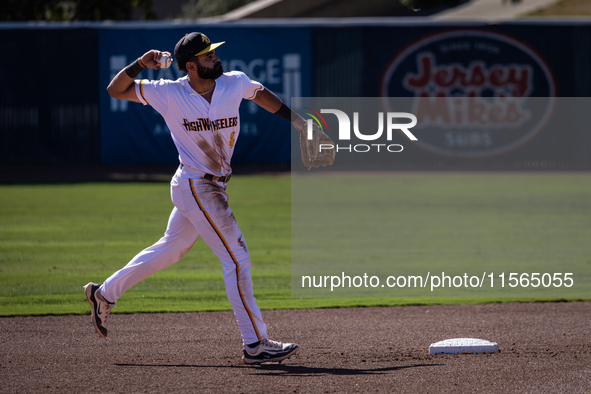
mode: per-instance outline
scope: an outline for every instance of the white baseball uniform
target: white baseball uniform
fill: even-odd
[[[200,236],[221,260],[227,294],[240,328],[244,344],[251,344],[267,337],[266,327],[254,297],[250,272],[250,256],[242,234],[229,206],[225,183],[215,180],[221,176],[229,176],[231,172],[230,162],[240,130],[239,107],[242,99],[253,99],[259,90],[265,88],[258,82],[252,81],[242,72],[227,72],[217,79],[215,89],[210,103],[192,89],[186,76],[175,81],[162,79],[158,81],[135,80],[136,95],[144,105],[150,105],[162,115],[166,122],[178,151],[181,165],[171,180],[171,194],[174,205],[165,234],[157,243],[139,253],[123,268],[107,279],[101,288],[101,293],[106,300],[114,303],[127,290],[140,281],[178,261],[187,253]],[[205,179],[206,174],[213,179]]]

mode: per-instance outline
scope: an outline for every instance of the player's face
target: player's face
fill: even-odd
[[[202,55],[198,56],[195,63],[197,67],[197,71],[200,78],[207,79],[216,79],[220,77],[223,73],[223,68],[222,64],[220,60],[215,54],[215,50]]]

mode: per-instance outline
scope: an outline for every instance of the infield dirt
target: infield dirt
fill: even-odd
[[[547,392],[588,393],[591,389],[591,302],[521,303],[476,305],[263,311],[271,339],[298,342],[301,348],[298,354],[281,364],[246,366],[241,361],[241,342],[232,312],[114,315],[109,317],[109,338],[100,340],[89,322],[91,316],[56,316],[0,318],[1,392],[212,392],[296,392]],[[459,337],[487,339],[498,343],[500,352],[491,354],[428,354],[429,345],[440,340]]]

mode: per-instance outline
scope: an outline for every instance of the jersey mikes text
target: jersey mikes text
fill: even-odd
[[[183,125],[187,131],[195,131],[216,130],[228,128],[237,126],[238,117],[230,117],[232,118],[227,118],[212,120],[203,118],[199,118],[195,121],[189,122],[187,119],[183,118]]]

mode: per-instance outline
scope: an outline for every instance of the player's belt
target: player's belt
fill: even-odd
[[[226,183],[230,181],[231,175],[225,176],[215,176],[211,174],[205,174],[203,177],[204,179],[211,180],[218,182],[221,182]],[[184,166],[181,162],[180,167],[181,170],[182,168],[183,170]]]
[[[212,180],[218,182],[226,183],[230,180],[231,176],[232,175],[224,176],[215,176],[211,174],[205,174],[203,178],[210,180]]]

